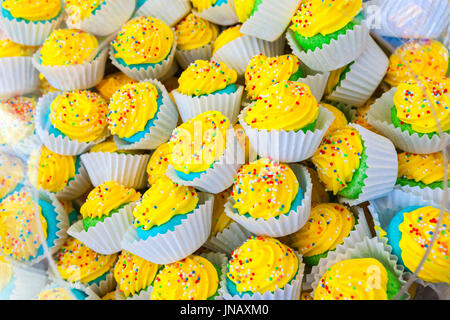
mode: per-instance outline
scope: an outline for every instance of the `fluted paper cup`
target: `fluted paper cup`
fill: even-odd
[[[321,101],[327,84],[330,73],[328,72],[309,72],[304,78],[300,78],[295,81],[300,82],[306,84],[310,88],[311,92],[316,99],[317,101]]]
[[[154,237],[150,237],[146,240],[139,239],[135,226],[130,226],[122,241],[122,248],[146,260],[159,264],[168,264],[182,259],[190,255],[202,246],[209,236],[211,228],[212,211],[214,199],[210,194],[199,193],[199,206],[180,224],[176,226],[173,231],[168,231],[163,234],[159,234]]]
[[[37,296],[45,286],[47,278],[44,272],[36,268],[27,268],[18,264],[17,264],[12,261],[11,266],[13,269],[12,275],[14,283],[14,287],[8,300],[30,300]]]
[[[33,66],[31,57],[8,57],[4,58],[0,58],[0,99],[7,99],[15,96],[19,96],[38,91],[40,82],[39,77],[39,73]]]
[[[175,57],[181,68],[186,69],[187,69],[189,65],[197,60],[210,60],[212,55],[212,43],[210,43],[206,45],[199,48],[188,50],[183,50],[177,49],[176,52]]]
[[[416,186],[412,187],[408,185],[403,186],[401,185],[396,185],[395,188],[400,190],[406,193],[411,193],[418,196],[422,197],[423,199],[430,200],[436,203],[442,203],[445,193],[443,189],[439,188],[431,189],[433,188],[426,187],[422,188],[418,186]],[[447,204],[450,204],[450,189],[449,187],[446,196],[447,200]]]
[[[233,124],[237,122],[240,110],[243,91],[244,91],[244,86],[238,85],[236,91],[232,93],[214,94],[210,94],[199,97],[195,96],[189,96],[181,93],[177,90],[172,91],[173,96],[177,105],[181,117],[184,123],[185,122],[204,112],[211,111],[219,111],[230,120],[230,123]]]
[[[82,163],[80,167],[78,173],[76,173],[72,180],[70,180],[66,187],[65,186],[63,190],[56,192],[55,196],[59,199],[64,200],[73,200],[81,196],[89,190],[92,186],[86,169]]]
[[[221,252],[226,254],[229,256],[232,252],[234,250],[247,240],[253,234],[237,223],[233,221],[229,226],[222,231],[211,237],[205,242],[204,247],[216,252]]]
[[[141,300],[151,300],[151,295],[153,291],[154,287],[150,285],[144,290],[142,290],[138,293],[128,297],[124,297],[126,296],[117,288],[115,292],[115,299],[118,300],[136,300],[134,301]]]
[[[334,119],[334,115],[329,111],[323,107],[319,107],[319,114],[314,131],[307,131],[306,133],[302,131],[268,130],[264,129],[260,130],[253,128],[246,123],[245,119],[248,110],[252,105],[243,109],[239,116],[239,121],[249,139],[251,145],[256,152],[261,157],[267,157],[280,162],[299,162],[308,159],[315,153],[321,142],[324,136]]]
[[[92,295],[92,293],[99,292],[101,297],[102,296],[108,293],[107,289],[114,287],[117,285],[113,275],[112,269],[107,272],[106,279],[102,280],[97,284],[90,285],[87,283],[82,283],[78,281],[74,282],[65,281],[68,286],[73,289],[81,290],[87,294],[86,300],[96,300]]]
[[[165,0],[147,0],[141,7],[137,9],[134,15],[135,17],[144,16],[149,16],[157,18],[161,20],[167,24],[172,27],[191,11],[190,1],[186,0],[171,0],[170,4]]]
[[[233,25],[239,22],[237,15],[234,8],[234,0],[229,0],[225,3],[223,3],[219,6],[212,6],[200,12],[194,9],[192,10],[193,14],[202,18],[209,21],[222,26],[228,26]]]
[[[393,99],[397,89],[396,86],[382,95],[370,108],[367,114],[367,121],[385,136],[391,140],[397,148],[407,152],[419,154],[427,154],[440,151],[447,147],[450,142],[450,134],[444,132],[442,136],[435,134],[430,138],[425,134],[421,137],[416,133],[410,135],[408,131],[402,131],[401,128],[397,128],[392,124],[391,115],[391,109],[394,105]]]

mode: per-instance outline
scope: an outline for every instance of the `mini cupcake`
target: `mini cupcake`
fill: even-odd
[[[25,174],[25,166],[21,159],[11,154],[4,152],[0,152],[0,201],[12,193],[19,191],[23,187]]]
[[[37,47],[26,46],[15,43],[6,37],[5,39],[0,39],[0,98],[3,99],[34,92],[38,90],[39,86],[39,74],[32,64],[32,56],[37,49]]]
[[[90,189],[91,185],[87,172],[81,162],[80,157],[59,155],[43,146],[32,153],[28,161],[27,174],[30,182],[35,188],[45,190],[55,195],[58,199],[71,200],[75,199],[82,195]]]
[[[225,300],[298,300],[300,295],[301,285],[304,269],[301,256],[277,240],[269,237],[250,237],[245,243],[232,252],[232,258],[228,263],[226,284],[221,290]]]
[[[299,162],[311,157],[317,148],[333,120],[332,113],[320,107],[308,86],[299,82],[283,80],[262,91],[255,102],[244,109],[239,116],[239,122],[243,127],[255,151],[262,157],[268,157],[281,162]]]
[[[366,48],[369,36],[369,30],[362,23],[362,15],[361,11],[363,6],[361,0],[350,1],[342,0],[338,1],[330,0],[310,0],[303,1],[292,19],[292,25],[287,33],[288,42],[294,53],[300,60],[313,70],[326,71],[331,71],[343,67],[358,58]]]
[[[135,80],[129,77],[125,74],[121,72],[111,74],[105,77],[96,87],[97,90],[104,99],[109,102],[115,92],[123,86],[123,85],[135,82]]]
[[[86,151],[94,145],[106,139],[108,135],[108,124],[107,120],[108,110],[108,106],[105,100],[99,95],[93,92],[84,90],[59,93],[51,93],[45,96],[40,99],[36,108],[36,130],[44,145],[53,152],[62,155],[78,155]]]
[[[268,235],[274,237],[281,237],[296,232],[306,223],[309,216],[311,201],[311,180],[304,166],[292,164],[292,168],[285,164],[279,164],[266,158],[259,159],[241,167],[235,180],[231,194],[225,207],[226,214],[248,230],[258,235]]]
[[[82,30],[99,36],[106,36],[118,30],[132,15],[135,9],[136,4],[136,0],[66,0],[66,10],[67,14],[66,23],[69,28]]]
[[[59,0],[36,1],[22,0],[5,0],[1,2],[0,11],[0,27],[11,40],[20,44],[36,46],[41,45],[49,34],[60,25],[63,20],[63,1]]]
[[[326,137],[313,156],[312,161],[317,169],[320,180],[324,183],[327,191],[332,191],[334,195],[340,195],[340,201],[353,205],[385,195],[393,189],[397,176],[398,162],[394,146],[389,140],[357,125],[352,124],[342,129],[334,131],[331,135]]]
[[[140,82],[127,84],[121,87],[112,97],[109,106],[108,122],[109,129],[114,136],[115,142],[120,150],[141,149],[155,149],[160,145],[168,140],[172,131],[176,126],[178,119],[177,110],[164,86],[158,80],[148,80]]]
[[[198,195],[194,188],[179,185],[173,182],[166,176],[162,176],[148,189],[133,211],[134,220],[133,226],[125,236],[122,242],[122,248],[149,261],[160,264],[171,263],[184,258],[200,248],[207,239],[209,235],[211,227],[212,203],[212,195]]]
[[[219,25],[224,26],[234,25],[238,22],[238,18],[235,11],[234,7],[233,0],[191,0],[192,5],[194,14],[204,19],[212,22]]]
[[[422,154],[437,152],[444,149],[449,144],[450,122],[450,109],[448,111],[450,95],[450,79],[445,77],[435,78],[426,78],[420,77],[400,84],[397,88],[393,88],[378,99],[368,113],[368,122],[393,142],[395,146],[406,152]],[[442,134],[439,133],[435,115],[439,121]]]
[[[230,122],[223,114],[218,111],[209,111],[200,114],[184,123],[175,129],[172,134],[169,141],[170,152],[169,165],[166,175],[170,177],[173,181],[186,186],[192,186],[202,191],[213,193],[218,193],[230,187],[237,172],[244,159],[243,151],[237,141],[234,131],[231,127]],[[202,146],[199,151],[200,144]]]
[[[243,90],[243,86],[236,85],[237,75],[236,71],[227,67],[224,63],[214,61],[196,60],[178,78],[179,87],[172,92],[182,119],[185,122],[204,112],[215,110],[219,111],[233,123],[237,121],[240,108]]]
[[[133,219],[132,212],[141,195],[140,193],[131,188],[127,188],[114,181],[108,181],[94,188],[89,194],[85,203],[81,206],[80,211],[83,218],[68,229],[68,233],[72,236],[83,242],[95,251],[102,254],[111,254],[120,251],[122,248],[120,242],[123,236],[131,224]]]
[[[151,17],[138,17],[127,22],[121,29],[111,44],[110,55],[113,64],[123,72],[130,77],[137,80],[154,79],[161,79],[169,72],[174,62],[177,41],[173,30],[161,20]]]
[[[136,7],[136,11],[134,16],[149,16],[154,17],[161,20],[171,27],[173,26],[190,12],[191,8],[190,1],[188,0],[172,0],[169,7],[165,0],[137,0]]]
[[[60,29],[52,32],[38,51],[34,55],[32,60],[34,67],[42,73],[51,85],[55,88],[61,90],[73,90],[88,89],[97,85],[103,78],[107,56],[107,48],[102,50],[96,37],[84,31],[72,29]]]
[[[164,176],[167,170],[169,164],[170,148],[168,143],[164,143],[159,146],[153,153],[148,163],[146,171],[148,176],[148,184],[153,185],[157,181],[159,177]]]
[[[243,76],[250,60],[256,55],[262,54],[271,57],[282,55],[284,51],[284,47],[285,39],[282,37],[272,42],[267,41],[241,33],[241,26],[240,24],[224,30],[217,38],[214,43],[212,60],[220,61],[236,71],[239,76]]]
[[[209,60],[212,55],[212,49],[213,43],[217,37],[219,30],[218,26],[208,21],[194,15],[191,13],[187,16],[175,26],[175,31],[177,38],[177,47],[176,58],[178,62],[183,69],[186,69],[189,65],[197,60]]]

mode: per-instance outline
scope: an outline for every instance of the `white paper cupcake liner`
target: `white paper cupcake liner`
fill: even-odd
[[[39,86],[40,82],[39,77],[39,73],[33,66],[31,57],[9,57],[5,58],[0,58],[0,99],[6,99],[31,93],[39,90]]]
[[[124,154],[104,152],[94,152],[81,155],[81,159],[85,167],[94,187],[102,184],[108,181],[115,181],[128,188],[141,189],[145,188],[147,184],[147,177],[146,170],[147,164],[150,158],[150,154]]]
[[[251,105],[242,110],[239,116],[239,121],[248,137],[252,147],[260,157],[267,157],[280,162],[299,162],[308,159],[315,153],[321,142],[324,136],[334,119],[334,115],[329,111],[323,107],[319,107],[319,114],[314,131],[307,131],[306,133],[300,130],[296,132],[292,130],[291,131],[279,130],[260,130],[253,128],[245,122],[245,118],[247,114],[247,110],[251,107]]]
[[[46,282],[47,277],[43,271],[33,268],[25,268],[21,266],[13,264],[13,262],[11,262],[13,270],[14,284],[14,288],[10,297],[9,296],[9,300],[30,300],[39,294],[44,287]]]
[[[32,134],[23,140],[20,141],[13,144],[10,144],[14,151],[20,154],[25,156],[29,155],[34,151],[39,148],[42,144],[40,139],[36,132],[33,132]]]
[[[225,63],[228,67],[234,69],[240,77],[245,74],[245,71],[249,62],[255,55],[262,54],[269,57],[275,57],[283,54],[285,41],[284,37],[281,37],[275,41],[271,42],[263,40],[248,35],[244,35],[234,40],[233,40],[217,50],[213,55],[212,60]]]
[[[90,227],[88,231],[84,231],[82,219],[73,224],[68,230],[68,234],[84,243],[85,244],[94,251],[104,255],[109,255],[121,251],[122,248],[121,241],[128,229],[132,225],[133,217],[133,211],[137,203],[138,202],[132,202],[122,208],[117,212],[108,217],[102,222],[98,222],[94,227]]]
[[[317,101],[321,101],[327,84],[330,73],[328,72],[318,72],[314,74],[308,73],[305,78],[300,78],[295,81],[300,82],[306,84],[310,88],[311,92],[316,99]]]
[[[295,208],[291,208],[289,215],[285,214],[281,215],[276,218],[272,217],[266,220],[262,218],[256,219],[252,217],[247,217],[238,213],[233,207],[235,202],[231,195],[225,205],[225,212],[229,217],[249,231],[260,236],[281,237],[295,232],[304,226],[310,216],[311,206],[312,180],[305,166],[297,164],[291,164],[290,166],[294,172],[298,180],[300,187],[303,192],[303,198],[301,204]]]
[[[107,138],[106,133],[103,138],[90,142],[79,142],[70,139],[66,136],[59,136],[57,137],[49,133],[46,127],[44,114],[51,103],[60,93],[54,92],[46,95],[40,98],[36,106],[36,112],[35,123],[36,131],[42,142],[48,149],[57,154],[75,156],[84,153],[94,145],[99,143]]]
[[[85,31],[98,36],[106,36],[118,30],[132,15],[135,9],[136,4],[136,0],[108,0],[101,4],[101,7],[88,17],[85,19],[74,22],[69,18],[65,20],[69,29],[77,29]]]
[[[374,133],[356,124],[351,123],[350,126],[356,129],[359,133],[364,144],[367,157],[366,162],[367,168],[365,172],[367,177],[363,180],[362,192],[357,199],[350,199],[342,197],[338,197],[340,202],[346,203],[351,206],[363,203],[363,202],[381,197],[392,191],[397,179],[398,167],[398,160],[396,150],[391,141],[384,137]]]
[[[223,3],[222,5],[218,6],[212,6],[200,12],[194,9],[192,10],[193,14],[202,18],[209,21],[222,26],[228,26],[233,25],[239,22],[237,15],[234,8],[234,0],[228,0],[227,3]]]
[[[63,200],[71,200],[75,199],[79,197],[88,191],[92,186],[86,169],[83,164],[80,165],[79,171],[68,184],[64,189],[60,191],[55,193],[57,198]]]
[[[297,274],[293,280],[292,280],[282,288],[278,288],[273,292],[266,292],[262,294],[258,292],[256,292],[251,295],[247,293],[241,296],[237,295],[232,296],[227,289],[226,284],[222,285],[220,290],[224,300],[299,300],[304,272],[305,265],[302,261],[302,256],[295,251],[294,251],[298,259],[299,263],[298,270]]]
[[[141,150],[155,149],[163,143],[167,142],[176,126],[178,121],[178,113],[176,108],[166,89],[162,83],[157,80],[151,79],[144,81],[155,85],[162,93],[162,104],[159,108],[159,112],[155,115],[157,118],[154,123],[149,132],[145,134],[144,138],[134,143],[130,143],[114,135],[114,141],[118,147],[119,150],[132,150],[143,149]]]
[[[350,67],[350,71],[345,75],[345,79],[341,81],[337,87],[327,97],[327,99],[335,101],[342,102],[358,107],[363,105],[372,95],[381,82],[385,74],[389,64],[389,60],[382,50],[370,36],[369,37],[367,47],[361,55],[354,62]]]
[[[213,251],[217,252],[221,252],[226,254],[230,256],[232,252],[249,238],[253,234],[237,223],[232,221],[231,224],[221,232],[217,233],[216,235],[212,236],[207,240],[203,246]]]
[[[152,286],[148,286],[147,289],[143,290],[142,290],[137,294],[135,294],[129,297],[125,297],[125,295],[121,292],[119,290],[117,285],[117,288],[115,292],[115,299],[118,300],[132,300],[136,301],[141,300],[151,300],[151,294],[153,291],[154,287]]]
[[[370,108],[367,114],[367,122],[392,141],[397,148],[407,152],[419,154],[427,154],[437,152],[443,150],[450,142],[450,134],[444,132],[442,136],[434,135],[430,138],[425,134],[421,137],[416,133],[410,135],[407,130],[403,131],[399,128],[394,127],[391,118],[391,109],[394,105],[393,98],[396,92],[397,88],[395,87],[382,95]]]
[[[43,22],[37,22],[37,23],[14,20],[10,20],[7,18],[0,15],[0,29],[2,29],[8,38],[14,42],[24,45],[34,46],[38,46],[43,44],[48,36],[60,25],[63,20],[64,13],[60,13],[59,17],[51,21]]]
[[[354,26],[353,30],[348,30],[344,35],[339,35],[337,40],[333,39],[329,44],[323,44],[322,49],[317,48],[313,51],[310,50],[304,51],[297,42],[292,30],[287,30],[286,37],[294,55],[295,55],[304,63],[313,70],[322,71],[330,71],[338,69],[350,63],[360,56],[364,50],[366,48],[369,36],[369,30],[363,24]]]
[[[242,33],[268,41],[273,41],[277,39],[282,35],[292,18],[301,1],[299,0],[281,0],[275,1],[267,0],[263,0],[253,15],[246,20],[242,25],[241,30]]]
[[[177,49],[176,52],[175,57],[181,68],[186,69],[187,69],[189,65],[197,60],[210,60],[212,56],[212,43],[210,43],[206,45],[199,48],[194,49],[190,50],[183,50]]]
[[[177,105],[181,117],[184,123],[185,122],[192,118],[193,118],[202,113],[209,111],[219,111],[230,120],[230,124],[235,124],[238,119],[244,87],[238,84],[236,91],[232,93],[214,94],[210,94],[200,97],[184,95],[177,90],[172,91],[173,96]]]
[[[416,186],[412,187],[407,185],[403,186],[399,185],[396,185],[395,188],[407,193],[411,193],[418,196],[422,197],[423,199],[430,200],[439,204],[441,204],[443,200],[445,194],[443,189],[437,188],[433,189],[428,187],[422,188],[418,186]],[[447,195],[446,194],[447,200],[447,204],[450,204],[450,188],[448,188]]]
[[[397,264],[398,259],[395,255],[391,254],[392,248],[387,247],[380,239],[376,237],[370,239],[366,237],[361,241],[349,241],[348,243],[338,246],[335,251],[329,253],[327,258],[321,259],[318,265],[313,267],[311,272],[311,276],[314,280],[311,287],[313,288],[312,295],[314,298],[314,293],[324,273],[331,267],[339,262],[349,259],[368,258],[373,258],[379,261],[386,268],[394,274],[402,287],[406,283],[403,279],[403,268]],[[404,298],[409,299],[409,294],[405,294]]]
[[[81,283],[80,281],[74,282],[65,281],[70,288],[80,290],[87,294],[86,300],[95,300],[95,296],[91,294],[97,292],[101,294],[96,296],[102,296],[108,293],[107,289],[116,287],[116,282],[113,275],[112,269],[107,272],[106,279],[100,281],[99,284],[94,284],[90,285],[87,283]]]
[[[227,133],[226,146],[223,154],[218,161],[214,163],[212,168],[207,169],[206,172],[201,175],[200,178],[196,178],[191,181],[183,180],[177,175],[173,166],[169,164],[166,174],[172,181],[182,185],[195,187],[198,190],[215,194],[220,193],[231,186],[238,171],[241,166],[245,161],[245,155],[236,137],[234,130],[230,128]]]
[[[199,204],[198,208],[178,225],[171,231],[143,240],[138,238],[135,226],[130,226],[122,241],[122,248],[146,260],[159,264],[168,264],[182,259],[190,255],[202,246],[209,236],[211,228],[212,211],[214,199],[212,195],[208,194],[198,193],[199,199]]]
[[[149,16],[157,18],[161,20],[167,24],[172,27],[184,17],[191,11],[190,1],[186,0],[171,0],[170,4],[165,0],[148,0],[138,9],[137,9],[134,15],[135,17],[144,16]]]

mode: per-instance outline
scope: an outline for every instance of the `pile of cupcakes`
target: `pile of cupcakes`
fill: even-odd
[[[391,25],[394,16],[423,1],[400,1],[324,0],[93,0],[1,0],[0,5],[0,299],[81,300],[367,300],[414,299],[419,290],[432,289],[440,299],[450,299],[450,238],[449,191],[450,97],[448,29],[449,1],[438,0],[426,9],[419,26],[410,21],[402,30]],[[380,25],[374,26],[370,6],[380,9]],[[427,18],[441,14],[432,24]]]

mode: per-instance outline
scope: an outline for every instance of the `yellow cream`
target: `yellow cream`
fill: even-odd
[[[35,115],[36,99],[25,97],[17,96],[12,98],[0,101],[0,118],[2,121],[0,128],[0,144],[4,144],[15,147],[17,143],[23,142],[26,138],[32,135],[35,130],[35,124],[34,119]]]
[[[175,216],[189,213],[195,209],[199,200],[196,192],[194,188],[180,185],[171,181],[167,176],[162,176],[145,192],[141,200],[134,210],[133,215],[135,219],[133,223],[136,228],[142,228],[142,230],[148,230],[155,226],[159,226],[167,222]]]
[[[243,244],[232,252],[231,259],[228,264],[228,271],[227,275],[228,279],[234,283],[238,292],[243,292],[250,291],[254,293],[258,292],[262,294],[265,292],[272,292],[277,289],[281,289],[293,279],[297,273],[299,266],[299,262],[297,257],[293,250],[275,239],[269,237],[253,236]]]
[[[33,55],[34,53],[37,49],[37,47],[23,45],[15,43],[7,38],[3,39],[0,39],[0,58],[11,57],[24,57]]]
[[[62,93],[55,98],[50,105],[50,113],[49,117],[51,124],[65,135],[71,139],[80,142],[86,142],[95,141],[103,137],[107,134],[107,120],[108,106],[106,102],[101,96],[96,93],[85,90],[81,91],[74,91]]]
[[[75,23],[84,20],[89,17],[90,17],[92,13],[96,10],[103,4],[104,0],[66,0],[66,5],[65,9],[68,15],[68,19],[71,23]]]
[[[318,119],[319,111],[319,107],[317,102],[307,85],[302,83],[284,80],[276,84],[261,92],[256,101],[247,111],[245,119],[247,124],[256,129],[296,131],[301,129],[311,124]]]
[[[334,195],[346,187],[348,183],[352,180],[355,170],[359,168],[360,164],[361,156],[363,149],[361,138],[357,130],[351,127],[346,127],[336,131],[330,136],[325,137],[319,148],[313,156],[312,161],[316,167],[320,179],[324,184],[327,191],[332,191]]]
[[[211,236],[214,236],[230,226],[229,225],[234,221],[226,215],[225,210],[225,205],[228,199],[231,194],[231,190],[227,189],[220,193],[214,195],[214,202],[212,219],[211,232]]]
[[[57,287],[57,288],[48,289],[40,292],[38,296],[37,300],[73,300],[72,296],[71,295],[67,290],[61,287]]]
[[[24,165],[20,159],[8,154],[4,153],[0,153],[0,200],[16,188],[19,183],[21,183],[24,177]]]
[[[175,31],[177,38],[177,48],[180,50],[191,50],[199,48],[212,43],[217,37],[219,31],[218,27],[214,24],[206,20],[196,16],[191,13],[187,16],[175,26]]]
[[[245,73],[245,84],[248,95],[252,100],[256,100],[260,93],[266,89],[283,80],[288,80],[292,75],[298,71],[299,67],[299,60],[295,55],[289,54],[276,57],[268,57],[262,54],[260,54],[253,57],[248,64]]]
[[[330,202],[330,197],[321,181],[320,180],[317,171],[311,168],[307,167],[306,168],[307,170],[310,175],[312,183],[312,188],[311,201],[312,205],[320,203],[323,203]]]
[[[244,35],[240,31],[241,25],[235,25],[237,26],[230,27],[225,30],[221,33],[219,35],[215,41],[214,43],[213,50],[213,55],[221,48],[223,47],[230,42]]]
[[[342,129],[348,125],[348,122],[346,117],[344,113],[337,108],[329,104],[324,103],[320,103],[320,105],[328,110],[333,113],[334,119],[327,131],[325,135],[326,136],[328,136],[332,134],[335,130]]]
[[[195,255],[191,255],[182,260],[166,265],[159,272],[156,277],[154,284],[154,289],[151,295],[151,300],[205,300],[213,296],[217,292],[219,284],[218,274],[213,264],[203,257]]]
[[[256,0],[234,0],[234,5],[236,13],[239,19],[239,22],[243,23],[244,22],[248,19],[253,11],[255,4]]]
[[[146,171],[148,175],[148,181],[150,185],[155,183],[159,177],[164,176],[167,170],[169,164],[170,148],[168,143],[164,143],[157,148],[152,155],[148,163]]]
[[[11,15],[15,18],[21,18],[25,20],[34,21],[50,20],[57,16],[61,11],[61,0],[47,0],[43,1],[29,0],[3,0],[2,7],[10,12]]]
[[[102,152],[113,153],[118,151],[118,148],[116,144],[113,139],[107,139],[107,140],[96,145],[90,149],[89,153],[100,152]]]
[[[130,83],[136,82],[135,80],[129,77],[125,74],[121,72],[115,73],[105,77],[96,87],[98,91],[103,98],[108,101],[112,98],[113,94],[123,86]]]
[[[192,6],[199,12],[203,11],[203,10],[207,9],[215,4],[217,0],[191,0]]]
[[[425,183],[426,185],[436,182],[444,181],[444,159],[442,153],[422,154],[416,154],[404,152],[399,154],[398,155],[398,177]],[[450,166],[447,160],[447,168],[450,173]]]

